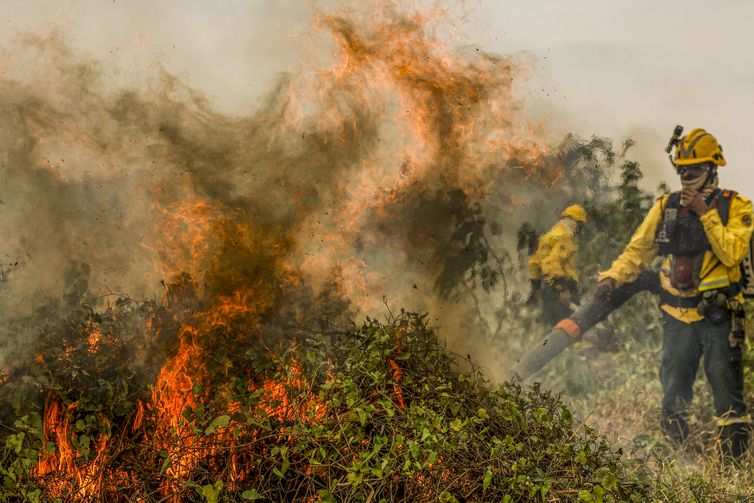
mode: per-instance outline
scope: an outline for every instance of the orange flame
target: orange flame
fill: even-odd
[[[387,360],[390,367],[393,380],[393,391],[397,401],[400,409],[406,409],[406,404],[401,387],[400,388],[399,382],[402,376],[402,372],[399,366],[396,361],[389,357]]]
[[[58,398],[51,393],[46,398],[44,420],[44,438],[39,462],[33,470],[33,475],[41,478],[52,496],[59,497],[67,494],[72,496],[77,500],[83,500],[100,494],[102,488],[104,459],[107,455],[108,436],[99,434],[96,442],[95,457],[86,461],[81,461],[81,455],[74,447],[72,443],[76,435],[71,429],[71,415],[79,405],[75,402],[64,408]],[[48,452],[48,443],[55,445],[55,451]]]
[[[97,353],[98,350],[102,341],[102,333],[97,325],[93,322],[89,322],[87,327],[88,337],[87,335],[88,352],[91,354]]]

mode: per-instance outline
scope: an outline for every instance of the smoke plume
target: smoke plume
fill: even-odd
[[[451,339],[473,299],[467,294],[481,288],[505,298],[505,276],[515,265],[505,251],[524,206],[524,187],[551,190],[561,174],[559,151],[545,142],[545,133],[528,123],[514,88],[526,65],[517,58],[451,48],[431,31],[433,20],[421,14],[384,9],[362,15],[321,15],[315,28],[330,35],[335,50],[326,65],[283,77],[256,112],[247,116],[227,116],[215,111],[202,95],[164,71],[143,88],[121,88],[108,82],[108,70],[78,54],[57,37],[29,37],[15,46],[0,80],[0,168],[3,178],[0,255],[5,262],[0,308],[7,319],[27,316],[53,299],[66,298],[98,306],[125,295],[135,298],[160,297],[179,274],[186,273],[204,300],[248,292],[268,317],[301,314],[313,306],[326,307],[330,312],[376,314],[395,306],[441,313]],[[6,329],[2,365],[25,335]]]

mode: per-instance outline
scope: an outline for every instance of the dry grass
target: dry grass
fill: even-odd
[[[694,400],[689,408],[690,436],[684,445],[675,445],[664,437],[659,427],[662,390],[659,378],[659,361],[662,339],[656,306],[647,298],[637,300],[627,307],[625,312],[613,317],[610,324],[623,335],[619,352],[601,352],[588,342],[577,345],[555,360],[538,378],[561,393],[576,417],[608,437],[622,453],[626,462],[648,472],[660,502],[754,501],[754,453],[751,449],[738,463],[722,462],[713,413],[712,397],[701,367],[694,388]],[[750,411],[753,407],[753,381],[750,361],[746,371],[747,394]]]

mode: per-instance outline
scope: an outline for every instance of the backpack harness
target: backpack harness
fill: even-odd
[[[681,192],[670,193],[664,209],[662,218],[655,233],[655,243],[659,244],[659,254],[663,256],[671,255],[671,285],[680,290],[698,287],[707,276],[697,277],[705,254],[711,248],[699,216],[688,208],[681,206]],[[754,265],[751,239],[747,253],[741,265],[742,278],[739,283],[728,285],[718,290],[730,298],[743,291],[745,296],[754,296]],[[716,189],[707,199],[707,203],[711,209],[717,209],[723,225],[727,225],[731,201],[736,194],[736,191]],[[691,297],[678,297],[660,288],[661,303],[677,307],[696,307],[702,298],[701,294]]]

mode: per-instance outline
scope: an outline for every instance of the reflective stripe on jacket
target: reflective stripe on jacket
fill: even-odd
[[[546,233],[540,237],[536,251],[529,260],[530,278],[534,280],[542,278],[551,285],[556,279],[567,278],[578,284],[578,275],[576,271],[576,256],[578,249],[573,228],[576,223],[569,219],[561,219]]]
[[[705,252],[699,275],[701,279],[698,288],[688,291],[679,291],[671,286],[669,273],[672,256],[665,256],[660,273],[660,285],[666,291],[675,297],[696,297],[703,291],[720,288],[739,283],[741,279],[740,264],[748,250],[748,244],[752,234],[752,202],[739,194],[735,194],[730,202],[727,225],[723,225],[719,212],[715,207],[700,217],[706,236],[710,244],[711,250]],[[666,195],[657,200],[633,235],[623,252],[612,264],[608,270],[599,274],[599,279],[614,278],[619,285],[635,280],[641,270],[647,268],[659,251],[659,246],[654,242],[656,229],[661,221],[665,205],[668,199]],[[660,307],[676,319],[688,323],[702,320],[703,316],[693,307],[676,307],[664,304]]]

